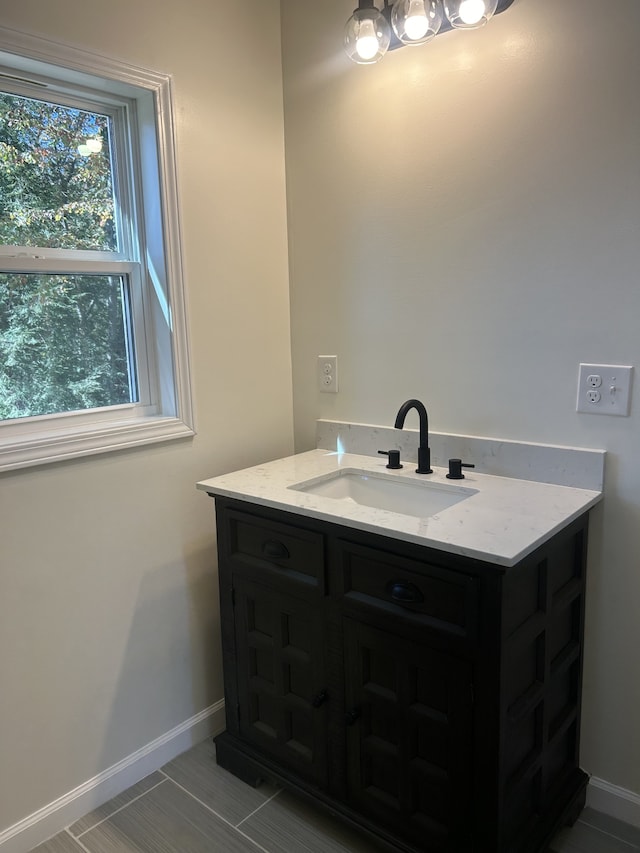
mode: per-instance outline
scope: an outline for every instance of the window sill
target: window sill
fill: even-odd
[[[9,441],[3,441],[0,447],[0,472],[52,463],[80,457],[137,447],[148,444],[195,436],[195,431],[178,418],[158,416],[142,419],[129,419],[103,424],[93,424],[70,432],[52,431]]]

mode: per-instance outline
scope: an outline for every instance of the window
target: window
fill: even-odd
[[[177,205],[169,80],[158,73],[121,66],[106,59],[0,29],[0,470],[167,439],[193,435]]]

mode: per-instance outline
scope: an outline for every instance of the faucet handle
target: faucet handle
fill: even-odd
[[[462,472],[462,468],[475,468],[474,464],[461,462],[463,461],[458,458],[451,458],[449,461],[449,473],[445,476],[450,479],[465,479],[464,475]]]
[[[381,455],[385,455],[388,456],[388,463],[385,468],[396,470],[404,467],[400,462],[400,450],[392,450],[386,451],[380,450],[377,452]]]

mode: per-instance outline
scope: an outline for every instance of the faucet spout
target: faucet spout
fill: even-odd
[[[394,426],[397,429],[403,429],[407,413],[413,408],[417,411],[419,418],[419,430],[418,467],[415,473],[425,474],[432,473],[430,461],[430,453],[428,433],[428,416],[426,408],[422,402],[416,399],[411,399],[402,404],[397,414]]]

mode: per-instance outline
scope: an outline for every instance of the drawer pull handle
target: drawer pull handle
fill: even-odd
[[[262,551],[264,556],[273,559],[288,559],[290,555],[288,550],[283,543],[275,540],[269,540],[263,543]]]
[[[392,600],[400,604],[416,603],[420,603],[424,601],[424,596],[418,587],[411,583],[407,582],[391,582],[388,588]]]
[[[360,718],[361,714],[361,710],[358,708],[354,708],[345,714],[345,721],[348,726],[353,725]]]
[[[312,700],[312,706],[315,708],[320,708],[328,698],[328,694],[326,690],[323,690],[315,696]]]

